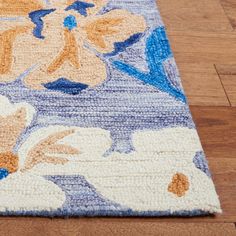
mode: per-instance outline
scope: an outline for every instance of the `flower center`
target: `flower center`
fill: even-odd
[[[77,27],[77,24],[75,16],[71,15],[67,16],[64,20],[63,25],[64,23],[64,27],[69,28],[67,29],[71,30]]]
[[[4,168],[0,168],[0,180],[1,180],[7,177],[9,174],[8,170]]]

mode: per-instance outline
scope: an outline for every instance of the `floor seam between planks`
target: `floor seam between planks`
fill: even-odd
[[[223,83],[221,79],[221,75],[219,73],[217,69],[216,64],[214,64],[214,67],[218,76],[223,89],[226,97],[228,101],[230,106],[232,107],[232,105],[227,93]]]

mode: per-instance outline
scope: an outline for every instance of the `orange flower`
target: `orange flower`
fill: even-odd
[[[100,59],[99,55],[114,51],[114,42],[123,42],[133,35],[144,31],[146,27],[145,19],[141,16],[135,15],[125,10],[115,9],[103,14],[98,14],[101,9],[106,5],[107,0],[86,0],[82,1],[62,0],[48,0],[49,4],[40,1],[30,0],[0,0],[1,7],[0,14],[0,82],[7,82],[15,80],[19,75],[28,70],[28,72],[24,79],[26,86],[35,89],[45,89],[44,84],[55,81],[60,78],[66,78],[71,81],[85,84],[89,86],[94,86],[104,81],[107,78],[105,62]]]

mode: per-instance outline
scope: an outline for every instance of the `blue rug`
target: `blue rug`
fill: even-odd
[[[192,216],[220,213],[221,209],[205,156],[193,121],[189,109],[163,23],[160,17],[155,0],[37,0],[33,1],[25,0],[14,1],[6,0],[1,2],[0,15],[0,204],[0,215],[39,216]]]

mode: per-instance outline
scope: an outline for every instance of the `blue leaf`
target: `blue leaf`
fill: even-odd
[[[30,13],[29,12],[29,17],[31,20],[36,26],[33,30],[33,35],[38,38],[40,39],[44,39],[46,37],[42,36],[43,24],[44,26],[44,24],[42,19],[40,19],[51,13],[55,11],[57,9],[47,9],[45,10],[40,10],[34,11]]]
[[[185,103],[186,101],[186,99],[183,93],[172,86],[172,84],[167,80],[165,76],[159,75],[160,76],[149,74],[147,74],[140,71],[134,67],[125,63],[118,61],[114,61],[113,64],[116,68],[123,72],[128,74],[128,75],[136,78],[142,81],[146,84],[149,84],[157,88],[161,91],[165,92],[179,100]]]
[[[168,39],[167,38],[164,27],[160,27],[156,29],[152,32],[152,33],[147,40],[146,45],[146,52],[147,60],[149,67],[150,71],[152,71],[152,72],[156,70],[155,65],[159,65],[161,63],[165,60],[173,56],[171,50]]]
[[[67,94],[76,95],[80,93],[83,90],[89,87],[88,86],[88,85],[81,83],[75,82],[71,82],[71,81],[64,78],[61,78],[53,82],[48,82],[50,83],[43,84],[44,87],[50,90],[59,91]]]
[[[174,87],[170,81],[169,81],[167,76],[163,67],[163,61],[173,56],[170,47],[165,31],[164,27],[160,27],[153,31],[147,40],[146,45],[146,55],[149,71],[147,74],[130,65],[120,61],[114,61],[113,63],[116,68],[125,73],[142,81],[146,84],[149,84],[157,88],[161,91],[165,92],[179,100],[186,103],[186,98],[182,91]]]
[[[86,16],[87,16],[87,8],[90,8],[95,6],[94,4],[80,1],[75,1],[74,3],[69,6],[65,9],[66,11],[73,10],[74,10],[80,13],[81,15]]]

